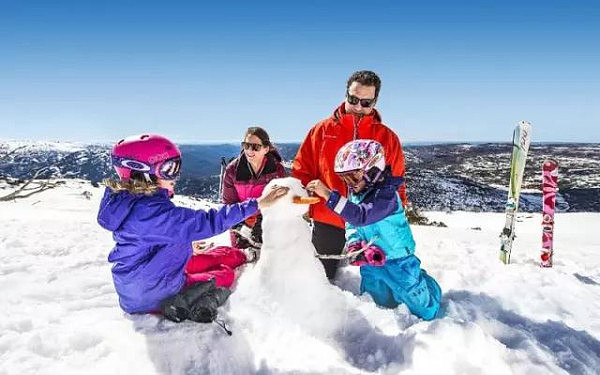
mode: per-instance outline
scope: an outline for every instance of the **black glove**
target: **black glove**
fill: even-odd
[[[244,237],[245,236],[241,234],[245,232],[251,233],[249,232],[251,232],[245,224],[244,222],[241,222],[232,227],[231,228],[231,232],[232,230],[234,234],[236,239],[234,245],[238,248],[242,249],[251,246],[251,244],[248,238]],[[246,230],[242,229],[246,226]]]
[[[192,307],[189,319],[196,322],[209,323],[215,320],[217,316],[217,310],[219,306],[223,305],[231,293],[231,291],[225,288],[214,288],[200,297],[200,298]]]
[[[250,227],[244,223],[242,223],[230,228],[235,233],[237,246],[239,249],[251,247],[260,248],[262,244],[261,242],[262,238],[262,231],[259,226]]]

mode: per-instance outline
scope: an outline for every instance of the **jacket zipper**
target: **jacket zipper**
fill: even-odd
[[[355,117],[356,117],[354,121],[354,129],[353,140],[356,140],[358,136],[358,128],[361,118],[357,116],[352,116]]]

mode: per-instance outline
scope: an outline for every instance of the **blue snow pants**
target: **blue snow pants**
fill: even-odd
[[[360,266],[361,282],[360,293],[366,292],[370,294],[377,305],[390,308],[394,308],[404,302],[412,313],[425,320],[431,320],[435,318],[440,306],[441,294],[441,288],[435,280],[420,268],[420,261],[415,255],[410,255],[403,258],[389,260],[382,267],[370,266]]]

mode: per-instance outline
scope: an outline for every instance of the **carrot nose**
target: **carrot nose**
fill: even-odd
[[[314,204],[320,202],[320,198],[315,196],[307,197],[294,196],[293,199],[293,203],[298,204]]]

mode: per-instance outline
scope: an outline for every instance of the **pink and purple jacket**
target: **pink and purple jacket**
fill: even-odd
[[[246,157],[243,152],[228,164],[225,170],[223,183],[222,200],[223,204],[229,204],[238,203],[250,198],[257,198],[261,196],[266,185],[273,179],[287,176],[282,162],[281,156],[275,151],[271,151],[265,155],[262,168],[258,173],[254,173]],[[246,219],[246,223],[252,228],[256,220],[256,215]],[[232,246],[238,245],[232,232]]]

